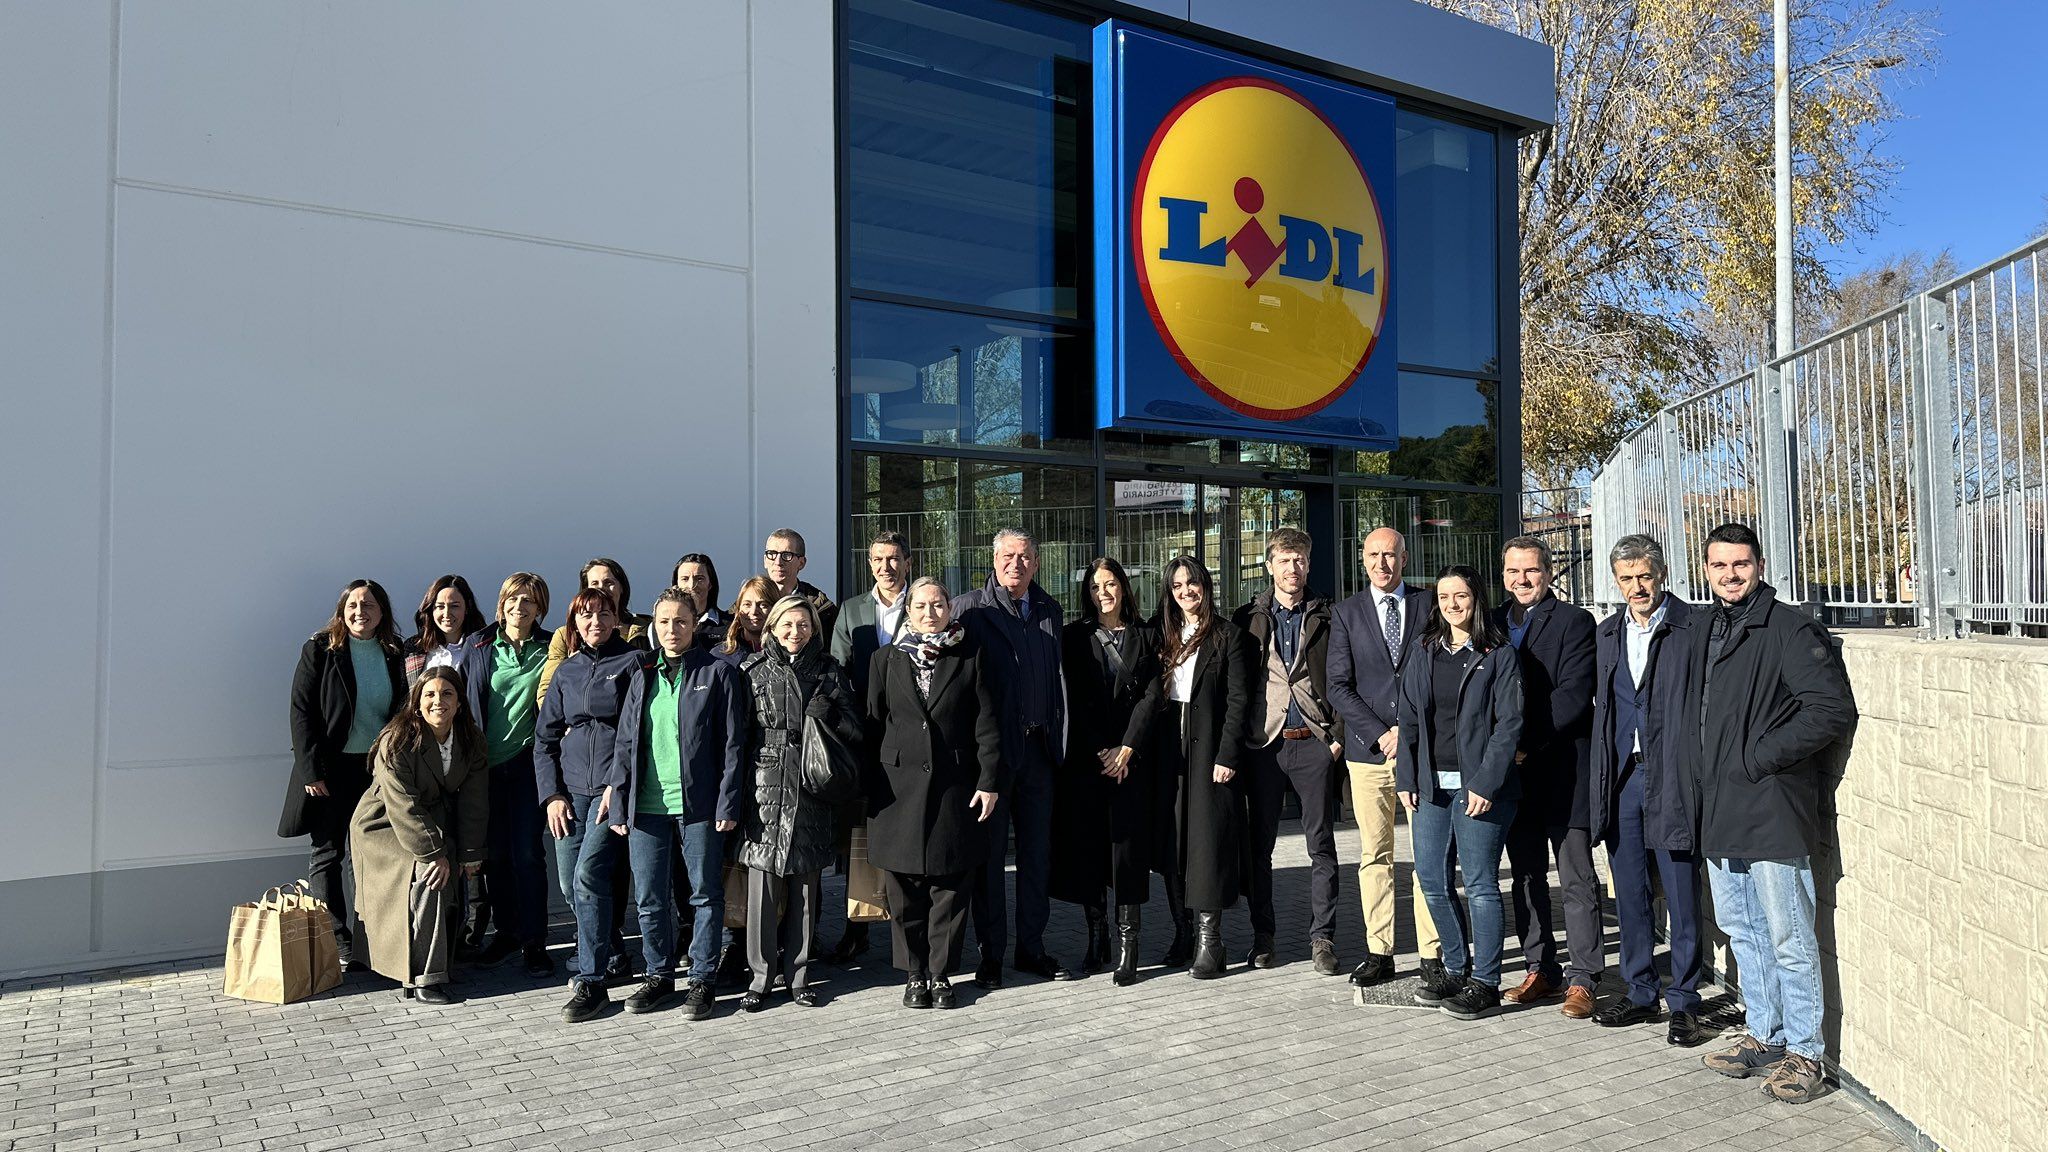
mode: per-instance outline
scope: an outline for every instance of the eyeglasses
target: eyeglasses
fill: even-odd
[[[769,549],[763,552],[764,560],[771,561],[788,562],[803,558],[804,553],[798,552]]]

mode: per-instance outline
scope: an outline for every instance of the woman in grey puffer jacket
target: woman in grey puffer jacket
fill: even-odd
[[[772,606],[765,623],[763,648],[741,663],[752,692],[754,719],[751,754],[753,776],[752,801],[742,814],[739,862],[747,868],[746,950],[753,978],[740,1003],[744,1011],[760,1011],[777,972],[787,965],[792,1002],[809,1008],[819,1004],[807,981],[824,866],[835,859],[835,801],[804,790],[801,740],[806,717],[812,717],[848,749],[861,746],[860,716],[847,673],[829,654],[812,604],[799,596],[785,596]]]

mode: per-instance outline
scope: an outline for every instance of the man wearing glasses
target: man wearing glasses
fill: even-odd
[[[771,533],[765,543],[763,557],[763,573],[777,588],[777,597],[796,595],[810,601],[817,613],[819,632],[828,638],[832,633],[839,610],[835,602],[818,588],[800,579],[800,573],[807,564],[804,537],[794,529],[782,528]]]

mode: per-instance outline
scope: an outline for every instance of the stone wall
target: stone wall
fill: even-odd
[[[1961,1150],[2048,1147],[2048,645],[1996,640],[1928,642],[1890,634],[1847,632],[1842,645],[1862,719],[1836,794],[1838,854],[1819,861],[1821,943],[1829,978],[1828,1040],[1839,1067],[1942,1146]]]

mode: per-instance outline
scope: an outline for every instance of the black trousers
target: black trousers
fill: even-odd
[[[328,796],[306,798],[307,827],[311,842],[308,866],[311,895],[327,904],[331,915],[337,944],[345,958],[353,953],[352,921],[346,885],[353,881],[348,833],[353,813],[369,783],[366,754],[339,754],[326,777]]]
[[[964,946],[967,913],[977,873],[972,871],[947,875],[921,875],[883,871],[889,903],[894,950],[893,963],[898,970],[913,974],[923,972],[935,976],[950,976],[957,969]]]
[[[1549,824],[1533,805],[1518,812],[1505,840],[1512,876],[1511,895],[1516,933],[1520,940],[1527,970],[1591,990],[1595,986],[1604,967],[1604,942],[1599,881],[1592,862],[1592,837],[1589,830]],[[1565,912],[1566,941],[1570,960],[1568,968],[1559,966],[1552,905],[1547,876],[1553,851],[1556,859]]]
[[[1311,865],[1309,938],[1333,940],[1338,890],[1338,864],[1334,828],[1339,802],[1339,766],[1324,742],[1315,738],[1296,740],[1281,738],[1263,748],[1248,750],[1246,767],[1236,778],[1246,815],[1245,855],[1241,867],[1248,893],[1253,932],[1271,935],[1275,930],[1272,861],[1286,784],[1291,784],[1301,803],[1303,830]]]

